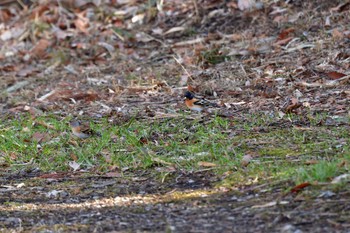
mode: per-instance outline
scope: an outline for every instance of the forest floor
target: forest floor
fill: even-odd
[[[262,1],[246,9],[235,1],[194,0],[180,1],[130,1],[107,1],[102,4],[98,1],[46,1],[34,2],[9,0],[0,5],[0,232],[294,232],[350,232],[350,137],[350,90],[350,20],[350,4],[343,1]],[[201,113],[191,112],[184,104],[184,94],[187,89],[220,106]],[[100,133],[83,140],[74,136],[68,123],[73,120],[79,120]]]

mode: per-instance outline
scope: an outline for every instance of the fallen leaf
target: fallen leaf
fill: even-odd
[[[39,58],[41,58],[45,57],[46,53],[46,49],[50,46],[51,43],[46,39],[43,39],[39,40],[31,51],[32,56]]]
[[[198,87],[195,87],[191,85],[188,85],[187,87],[188,91],[193,92],[197,92],[198,91]]]
[[[198,166],[205,167],[216,167],[217,165],[213,163],[203,161],[199,161],[201,162],[198,162]]]
[[[46,128],[55,130],[56,128],[53,126],[47,123],[42,120],[37,120],[39,121],[35,121],[36,124],[46,127]]]
[[[9,156],[10,154],[10,159],[13,160],[15,160],[19,157],[17,153],[15,152],[10,152]]]
[[[295,110],[302,106],[302,104],[298,102],[299,101],[295,98],[292,98],[291,100],[291,104],[289,104],[286,108],[285,112],[287,113],[291,113],[295,111],[293,110]]]
[[[311,165],[318,164],[319,161],[315,160],[308,160],[303,163],[306,165]]]
[[[291,189],[291,193],[297,193],[301,191],[303,189],[311,185],[311,183],[307,182],[303,182],[305,183],[302,183],[296,186]]]
[[[342,161],[338,164],[336,165],[340,168],[346,166],[348,163],[344,160]]]
[[[346,3],[342,3],[335,7],[331,8],[330,7],[330,12],[341,12],[346,9],[346,8],[350,3],[350,2],[344,2]]]
[[[336,80],[341,78],[347,75],[345,74],[334,71],[332,71],[327,73],[326,73],[329,78],[333,80]]]
[[[145,137],[141,137],[139,140],[140,143],[144,145],[147,144],[148,144],[148,139]]]
[[[71,153],[70,156],[73,161],[77,161],[78,159],[78,157],[73,153]]]
[[[159,158],[153,157],[151,159],[152,161],[160,164],[173,166],[173,164],[169,162],[167,162]]]
[[[12,64],[5,64],[0,67],[0,71],[9,72],[15,71],[18,70],[19,67]]]
[[[62,30],[58,27],[54,25],[52,25],[52,30],[53,34],[56,38],[57,39],[60,41],[61,40],[65,40],[65,39],[73,36],[73,33],[64,31],[65,30]]]
[[[344,37],[344,33],[340,32],[339,30],[335,28],[336,29],[333,29],[332,33],[333,39],[338,40],[342,40]]]
[[[179,26],[181,27],[174,27],[170,29],[164,33],[162,34],[165,35],[176,32],[183,31],[187,28],[183,27]]]
[[[343,174],[341,175],[336,177],[330,182],[333,184],[337,184],[345,181],[350,179],[350,174]]]
[[[164,172],[169,173],[174,172],[176,171],[176,167],[172,166],[169,166],[165,167],[159,167],[155,169],[159,172]]]
[[[50,10],[51,7],[47,4],[38,4],[37,8],[36,6],[32,11],[29,12],[31,13],[30,18],[33,19],[37,18],[44,14],[46,11]]]
[[[244,155],[241,161],[241,166],[246,167],[247,167],[250,162],[253,158],[250,154],[245,154],[247,155]]]
[[[274,43],[275,46],[280,46],[285,45],[293,39],[295,38],[293,37],[289,37],[282,40],[279,40]]]
[[[89,22],[88,18],[84,17],[84,12],[82,12],[76,15],[78,16],[76,20],[74,20],[74,24],[76,28],[85,34],[88,34],[88,30]]]
[[[278,205],[284,205],[290,203],[287,201],[282,201],[278,202],[276,201],[272,201],[261,205],[255,205],[250,208],[261,208],[272,207]]]
[[[44,98],[48,100],[48,101],[52,101],[61,100],[70,101],[75,100],[73,101],[83,100],[89,102],[99,99],[98,93],[92,90],[89,90],[85,92],[81,91],[67,90],[57,90],[51,94],[47,97]]]
[[[18,71],[17,74],[18,76],[25,77],[32,75],[36,70],[33,66],[28,66]]]
[[[32,136],[32,140],[38,142],[38,143],[43,142],[45,142],[49,140],[50,138],[49,134],[47,133],[35,132]]]
[[[289,29],[284,29],[286,30],[281,31],[277,38],[278,41],[283,40],[285,40],[291,33],[295,31],[295,29],[293,28],[287,28]]]
[[[325,20],[324,26],[326,27],[330,27],[331,25],[331,20],[330,22],[331,16],[327,16]]]
[[[5,23],[12,18],[13,15],[11,13],[8,9],[0,9],[0,17],[4,23]]]
[[[256,5],[256,1],[254,0],[238,0],[238,5],[237,3],[239,10],[244,11],[242,10],[247,10],[251,9]]]
[[[74,161],[69,161],[68,164],[73,170],[73,171],[77,171],[80,167],[80,164]]]

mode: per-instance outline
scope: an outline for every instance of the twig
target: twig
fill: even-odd
[[[198,170],[193,173],[199,173],[209,171],[216,169],[216,167],[210,167],[212,168],[207,168]]]
[[[34,160],[34,158],[31,158],[29,162],[20,164],[14,164],[12,165],[19,166],[24,166],[32,164]]]
[[[170,46],[168,45],[161,40],[154,37],[144,32],[142,33],[147,36],[151,39],[158,42],[162,45],[167,48],[168,47]]]
[[[241,63],[240,66],[246,78],[249,78],[245,69],[243,65]]]
[[[199,14],[199,10],[197,0],[192,0],[192,1],[194,5],[196,17],[198,20],[200,16]]]
[[[307,87],[322,87],[320,88],[325,87],[323,88],[333,87],[339,85],[340,82],[346,80],[350,79],[350,75],[347,75],[343,77],[336,80],[333,80],[323,84],[319,83],[314,83],[300,82],[297,84]]]

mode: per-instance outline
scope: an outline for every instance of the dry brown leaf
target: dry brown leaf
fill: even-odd
[[[302,183],[298,185],[297,185],[291,189],[291,193],[297,193],[301,191],[303,189],[311,185],[311,183],[307,182],[303,182],[305,183]]]
[[[290,37],[283,39],[279,40],[274,43],[275,46],[279,46],[284,45],[291,41],[294,37]]]
[[[31,16],[30,14],[30,19],[34,19],[38,17],[39,17],[45,13],[43,12],[45,12],[51,9],[52,11],[53,6],[48,6],[48,4],[40,4],[36,7],[31,11],[30,10]]]
[[[50,135],[47,133],[35,132],[32,136],[32,140],[35,141],[39,143],[41,142],[45,142],[49,140],[50,139]]]
[[[64,40],[69,37],[72,36],[72,32],[68,32],[60,29],[60,28],[53,25],[52,28],[53,26],[52,32],[53,30],[53,34],[59,41]]]
[[[40,40],[39,40],[31,51],[31,53],[34,57],[41,58],[46,57],[46,49],[49,47],[51,43],[46,39],[42,39]]]
[[[72,153],[71,152],[70,157],[71,157],[73,161],[78,161],[78,158],[76,154]]]
[[[11,152],[10,151],[9,156],[11,160],[16,160],[18,158],[18,154],[15,152]]]
[[[36,72],[36,68],[32,66],[27,66],[23,68],[17,72],[17,75],[22,77],[26,77],[31,75],[31,73],[32,75],[35,70]]]
[[[35,123],[45,127],[49,129],[51,129],[55,130],[55,127],[41,120],[37,121]]]
[[[342,168],[340,167],[344,167],[348,165],[348,162],[344,160],[342,160],[338,165],[337,163],[337,167]]]
[[[288,17],[284,15],[279,15],[275,17],[274,17],[273,21],[277,23],[281,23],[286,22],[288,21]]]
[[[141,137],[139,140],[139,142],[143,145],[145,145],[149,143],[148,139],[145,137]]]
[[[318,163],[320,161],[314,160],[308,160],[303,163],[306,165],[313,165]]]
[[[295,99],[297,98],[293,98],[292,97],[291,102],[286,108],[285,112],[287,113],[291,113],[295,111],[297,109],[303,105],[297,101],[299,100]]]
[[[76,20],[74,20],[74,25],[75,25],[77,29],[86,34],[88,34],[89,21],[88,18],[85,17],[85,12],[82,12],[76,15],[78,16]]]
[[[344,1],[346,2],[342,3],[335,7],[331,8],[330,7],[330,12],[342,12],[350,3],[350,2],[348,2]]]
[[[191,85],[188,85],[187,87],[188,91],[193,92],[198,92],[199,90],[199,88]]]
[[[11,12],[7,9],[0,9],[0,19],[3,20],[1,21],[5,23],[10,20],[13,16],[13,14],[11,14]]]
[[[176,171],[177,170],[175,166],[168,166],[164,167],[161,167],[157,168],[157,171],[160,172],[164,172],[171,173]]]
[[[202,161],[198,162],[198,166],[205,167],[216,167],[217,165],[213,163],[209,162]]]
[[[347,75],[345,74],[334,71],[332,71],[327,73],[326,73],[329,78],[333,80],[336,80],[341,78]]]
[[[245,154],[247,155],[244,155],[241,161],[241,166],[243,167],[247,167],[253,158],[250,154]]]
[[[333,39],[338,40],[342,40],[344,38],[344,34],[337,29],[335,29],[337,28],[333,29],[332,33]]]
[[[89,102],[94,101],[98,99],[99,99],[98,95],[95,91],[91,90],[90,90],[86,92],[81,92],[72,96],[71,98],[73,98],[75,100],[84,100]]]
[[[284,40],[289,37],[290,34],[296,30],[293,28],[289,28],[287,29],[286,29],[280,32],[280,34],[279,34],[277,39],[278,41],[280,40]]]
[[[18,70],[19,67],[11,64],[5,64],[0,67],[0,71],[8,72],[12,72]]]

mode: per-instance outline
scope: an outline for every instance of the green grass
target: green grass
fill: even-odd
[[[254,180],[263,181],[269,179],[292,179],[297,182],[314,181],[328,181],[334,177],[343,173],[349,169],[350,156],[349,147],[349,131],[343,127],[337,127],[317,126],[318,122],[327,116],[316,116],[320,119],[311,121],[303,128],[294,127],[293,124],[285,125],[290,122],[303,120],[296,116],[286,116],[283,120],[263,115],[246,116],[242,119],[231,120],[213,116],[210,118],[188,121],[184,115],[176,119],[155,120],[154,122],[133,120],[120,125],[109,125],[107,118],[91,123],[91,127],[102,133],[102,137],[94,137],[84,140],[78,139],[71,135],[68,123],[70,119],[59,119],[54,116],[47,116],[33,120],[26,115],[19,118],[3,120],[0,126],[0,162],[2,167],[6,167],[11,170],[18,170],[29,167],[38,167],[43,171],[59,171],[70,170],[68,163],[74,160],[81,165],[81,169],[105,172],[114,167],[121,169],[136,170],[149,169],[153,172],[155,167],[175,167],[182,170],[193,171],[204,169],[211,169],[218,174],[231,174],[222,182],[228,185],[248,184]],[[241,167],[241,160],[244,155],[253,153],[253,159],[248,167]],[[38,142],[32,136],[39,132],[47,136],[46,140]],[[199,166],[198,162],[209,162],[217,165],[211,168]],[[36,122],[45,121],[53,127],[48,128]],[[309,160],[318,161],[314,164],[307,165]],[[346,161],[343,166],[339,167],[340,161]]]

